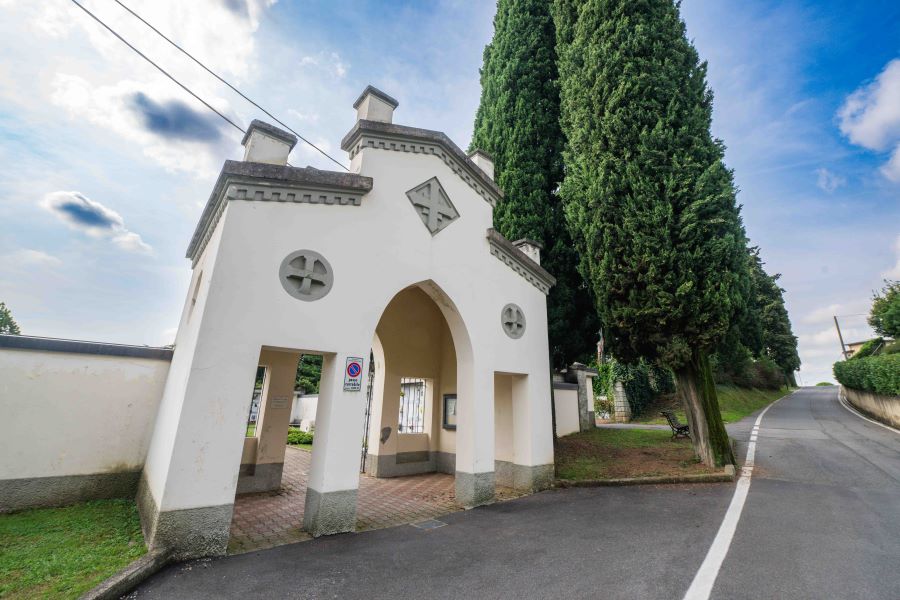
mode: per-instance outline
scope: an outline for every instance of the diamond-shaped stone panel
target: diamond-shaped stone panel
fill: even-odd
[[[427,181],[415,187],[407,192],[407,196],[428,230],[434,235],[446,227],[460,215],[435,176]]]

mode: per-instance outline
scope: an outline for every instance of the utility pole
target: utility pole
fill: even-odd
[[[844,360],[848,359],[847,358],[847,354],[838,321],[836,314],[834,317],[834,321],[839,339],[841,347],[841,353]]]

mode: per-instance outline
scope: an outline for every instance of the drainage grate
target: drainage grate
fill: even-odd
[[[429,530],[439,528],[447,525],[447,523],[434,519],[430,519],[428,520],[411,524],[412,526],[420,529]]]

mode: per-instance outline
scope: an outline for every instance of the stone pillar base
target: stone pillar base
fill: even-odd
[[[181,560],[226,554],[233,511],[233,504],[166,511],[159,511],[157,504],[143,478],[139,486],[137,500],[144,537],[150,550],[170,550],[173,560]]]
[[[546,465],[526,466],[504,461],[495,461],[496,484],[520,490],[533,492],[547,489],[552,486],[554,475],[554,465]]]
[[[307,489],[304,511],[304,529],[314,537],[354,531],[356,522],[357,489],[329,492],[319,492],[311,488]]]
[[[475,473],[475,474],[458,471],[455,472],[455,491],[457,503],[466,507],[473,507],[489,503],[495,498],[495,476],[494,472]]]
[[[284,463],[264,463],[262,464],[242,464],[240,468],[239,476],[236,493],[241,494],[278,490],[281,486]]]

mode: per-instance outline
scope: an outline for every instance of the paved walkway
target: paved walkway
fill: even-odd
[[[282,487],[279,491],[238,496],[235,503],[228,554],[237,554],[312,539],[302,528],[307,479],[311,458],[310,451],[287,447]],[[433,473],[415,476],[378,479],[362,474],[360,480],[357,513],[357,531],[372,530],[431,519],[463,509],[455,501],[454,477],[446,474]],[[508,489],[498,488],[498,499],[506,499],[520,495]]]
[[[189,598],[193,600],[266,597],[323,599],[476,598],[639,598],[648,600],[682,598],[716,536],[736,487],[732,484],[692,484],[554,490],[442,517],[447,526],[429,530],[401,526],[353,535],[338,535],[239,556],[172,565],[143,584],[135,594],[139,600]],[[900,435],[860,419],[838,404],[836,388],[806,388],[774,405],[762,420],[752,481],[734,537],[712,591],[711,599],[801,598],[900,599]],[[728,427],[744,457],[755,416]]]

